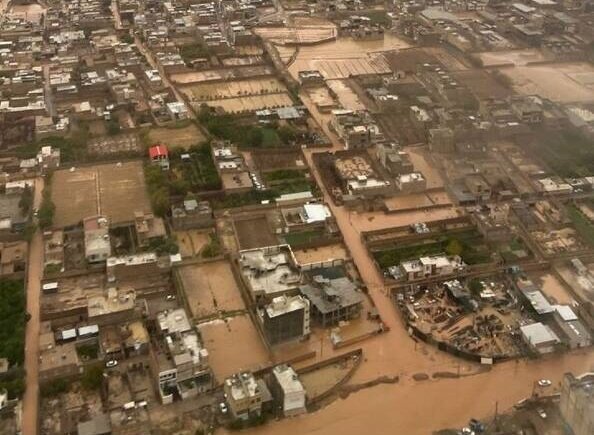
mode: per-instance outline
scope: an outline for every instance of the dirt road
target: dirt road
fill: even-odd
[[[27,311],[31,316],[26,327],[25,361],[26,377],[26,389],[23,400],[23,434],[30,435],[37,434],[38,424],[38,371],[40,316],[39,310],[40,288],[40,282],[43,272],[43,245],[42,234],[39,229],[34,235],[29,247],[29,254],[27,284]],[[44,182],[43,178],[37,178],[35,184],[34,207],[38,209],[41,203]]]

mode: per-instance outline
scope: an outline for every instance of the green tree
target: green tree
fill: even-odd
[[[259,128],[252,128],[251,130],[250,128],[248,135],[247,134],[248,139],[248,143],[253,147],[259,147],[262,145],[264,137],[262,130]]]
[[[97,390],[101,387],[103,379],[103,368],[100,364],[96,364],[91,366],[86,367],[83,373],[81,380],[81,384],[84,389],[89,390]]]
[[[449,255],[461,255],[464,249],[461,243],[456,239],[451,239],[448,243],[445,249],[446,253]]]

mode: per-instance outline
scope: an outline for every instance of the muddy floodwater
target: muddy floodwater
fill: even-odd
[[[391,73],[390,68],[381,53],[386,51],[407,48],[410,44],[392,35],[386,35],[382,40],[355,40],[351,38],[340,38],[336,40],[315,45],[300,47],[295,57],[291,59],[295,52],[295,48],[278,46],[279,54],[286,61],[293,60],[288,69],[292,76],[297,79],[299,71],[308,70],[318,70],[328,79],[347,78],[351,75]]]

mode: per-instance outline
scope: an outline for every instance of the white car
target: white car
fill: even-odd
[[[118,365],[118,361],[116,360],[110,360],[105,363],[106,368],[112,368],[117,366]]]
[[[537,410],[538,415],[543,419],[546,419],[547,417],[547,415],[545,411],[542,408]]]
[[[228,411],[227,404],[226,406],[225,402],[220,402],[219,404],[219,408],[222,414],[226,414]]]
[[[538,385],[541,387],[547,387],[553,384],[552,383],[550,380],[546,379],[542,379],[538,381]]]

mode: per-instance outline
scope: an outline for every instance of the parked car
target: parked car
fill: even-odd
[[[228,408],[225,402],[220,402],[219,404],[219,408],[222,414],[227,414],[228,410]]]
[[[117,366],[118,365],[118,361],[116,360],[110,360],[105,363],[106,368],[113,368]]]
[[[542,379],[538,381],[538,385],[541,387],[547,387],[553,384],[552,383],[550,380],[546,379]]]
[[[541,408],[537,410],[538,415],[543,419],[546,419],[547,417],[547,415],[545,411],[543,411],[545,410]]]

